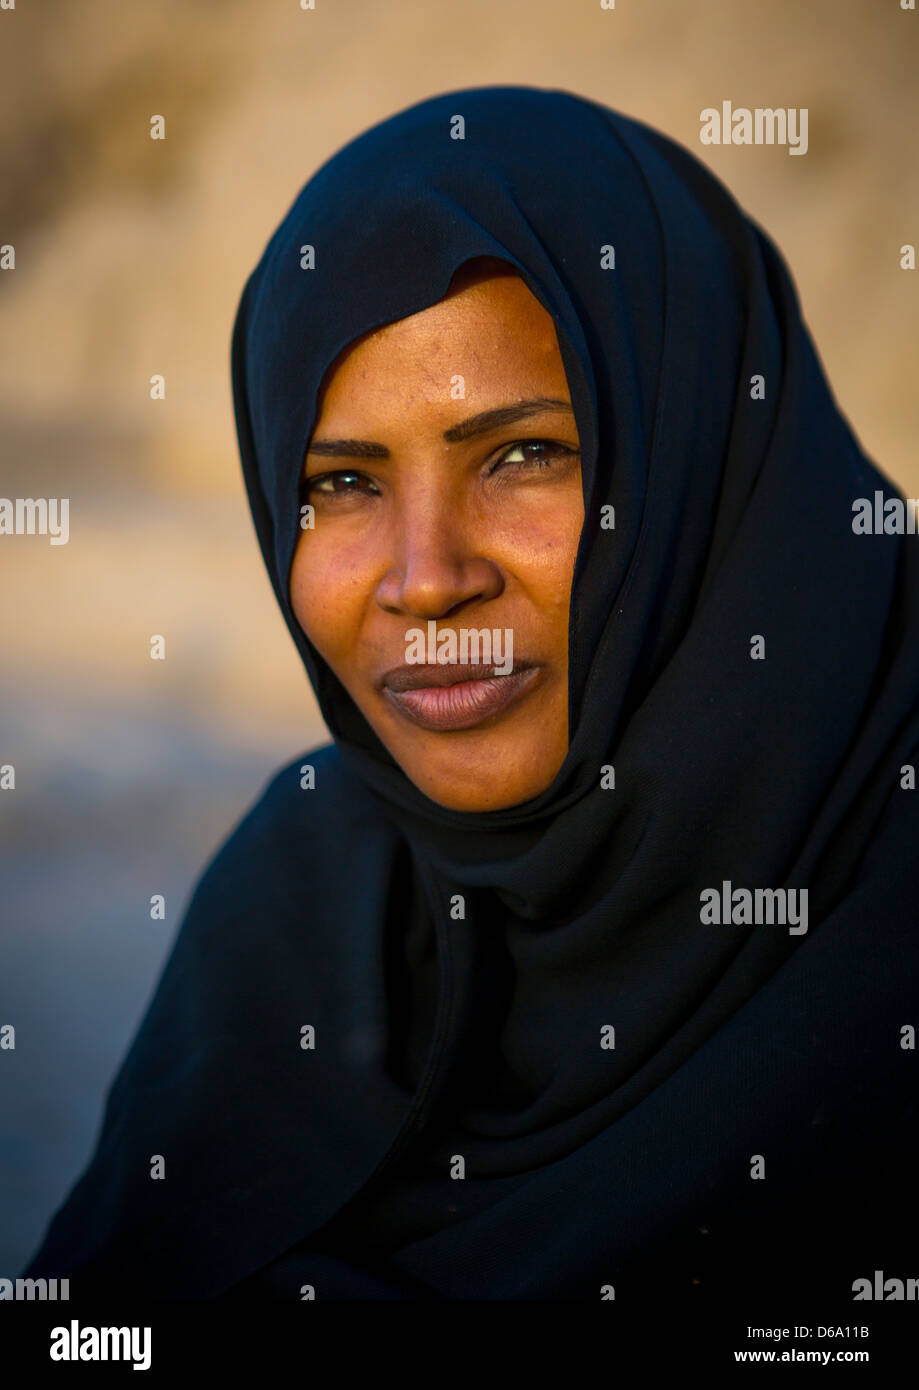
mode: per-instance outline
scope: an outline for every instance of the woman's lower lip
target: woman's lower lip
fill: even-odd
[[[528,667],[510,674],[465,682],[443,687],[423,687],[397,692],[385,686],[385,694],[401,713],[421,727],[436,731],[462,730],[475,727],[506,708],[529,689],[539,672],[539,667]]]

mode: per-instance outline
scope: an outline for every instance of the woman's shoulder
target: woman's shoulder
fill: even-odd
[[[350,966],[370,957],[377,920],[361,899],[371,872],[387,873],[394,837],[371,797],[355,780],[333,745],[300,755],[272,774],[198,879],[152,996],[107,1093],[103,1119],[92,1160],[52,1223],[26,1277],[46,1277],[70,1270],[90,1289],[99,1274],[156,1288],[166,1261],[205,1250],[193,1232],[212,1234],[228,1221],[228,1210],[244,1224],[253,1174],[251,1151],[272,1171],[267,1136],[273,1123],[284,1132],[285,1102],[324,1076],[322,1069],[304,1081],[301,1041],[304,1020],[320,1031],[327,1056],[334,1056],[338,1022],[353,991]],[[146,1158],[150,1154],[166,1155],[172,1165],[167,1204],[152,1191]],[[253,1151],[243,1140],[260,1134],[263,1143]],[[219,1256],[211,1253],[208,1279]],[[239,1259],[241,1245],[226,1256]]]
[[[240,819],[227,841],[237,849],[266,838],[283,838],[285,834],[301,835],[305,829],[316,835],[339,828],[345,823],[353,827],[362,826],[368,829],[386,824],[379,807],[365,785],[351,771],[334,742],[298,755],[271,775],[256,798]]]
[[[333,881],[337,871],[354,862],[356,846],[365,846],[376,838],[390,839],[393,831],[369,791],[348,768],[335,744],[329,744],[299,755],[273,773],[212,856],[198,880],[188,914],[218,900],[227,908],[236,903],[266,902],[300,884]]]
[[[204,868],[196,882],[132,1048],[112,1088],[112,1108],[116,1108],[131,1087],[140,1085],[146,1072],[160,1076],[204,1038],[234,1030],[268,996],[278,1001],[295,983],[305,981],[341,939],[341,950],[350,950],[349,919],[345,907],[376,864],[385,873],[393,851],[393,831],[332,745],[301,755],[274,773]]]

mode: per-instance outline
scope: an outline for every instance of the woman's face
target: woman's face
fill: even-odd
[[[442,302],[363,336],[347,347],[326,374],[306,459],[303,501],[313,507],[313,529],[302,529],[289,578],[292,605],[301,626],[406,775],[434,802],[463,812],[509,807],[535,797],[552,782],[568,750],[567,653],[570,587],[583,516],[578,435],[553,320],[506,263],[480,260],[462,268]]]

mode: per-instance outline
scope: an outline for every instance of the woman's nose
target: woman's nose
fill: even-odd
[[[385,610],[424,620],[441,618],[470,603],[497,597],[503,590],[504,582],[500,566],[486,555],[453,505],[427,507],[401,519],[394,533],[391,562],[377,585],[376,600]]]

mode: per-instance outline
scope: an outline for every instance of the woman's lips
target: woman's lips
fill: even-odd
[[[421,727],[435,731],[463,730],[475,727],[509,706],[528,691],[539,674],[540,667],[529,666],[516,669],[506,675],[479,676],[480,668],[467,668],[466,679],[456,679],[457,667],[450,668],[449,675],[452,683],[432,685],[407,684],[393,673],[394,685],[384,682],[383,693],[402,714]],[[439,671],[436,675],[441,683],[446,673]],[[401,684],[407,688],[393,688]]]

